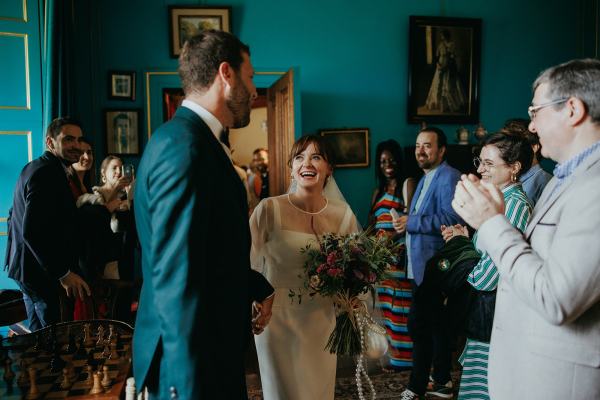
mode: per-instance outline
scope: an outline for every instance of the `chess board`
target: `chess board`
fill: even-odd
[[[133,329],[123,322],[110,320],[92,320],[62,323],[27,335],[15,336],[3,339],[0,351],[0,399],[7,400],[27,399],[30,388],[29,368],[33,367],[36,371],[35,381],[39,394],[38,399],[119,399],[123,396],[126,378],[131,375],[131,344]],[[92,385],[88,379],[88,365],[92,365],[93,371],[104,371],[106,365],[110,382],[101,394],[89,395]],[[59,367],[64,363],[72,363],[72,376],[68,383],[64,382],[62,367],[52,371],[52,360],[58,356],[63,361],[58,361]],[[103,326],[105,332],[104,339],[98,344],[98,326]],[[109,357],[106,349],[113,343],[113,354]],[[14,377],[7,381],[6,376],[9,367]],[[109,341],[109,327],[111,325],[114,337]],[[87,346],[84,339],[86,329],[89,333]],[[6,357],[11,358],[7,363]],[[24,377],[19,379],[22,372]]]

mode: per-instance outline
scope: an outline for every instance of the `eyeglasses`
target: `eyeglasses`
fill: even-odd
[[[530,118],[530,120],[534,120],[536,116],[536,114],[539,110],[548,106],[553,105],[560,104],[565,102],[570,98],[562,98],[560,99],[552,100],[552,101],[538,105],[534,106],[532,105],[528,107],[528,114]]]
[[[488,171],[494,168],[494,167],[506,165],[508,164],[498,164],[496,165],[491,162],[486,160],[482,160],[478,157],[473,158],[473,164],[478,170],[481,164],[482,166],[483,164],[484,169],[488,170]]]

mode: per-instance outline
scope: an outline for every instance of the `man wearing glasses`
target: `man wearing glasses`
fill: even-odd
[[[600,126],[600,60],[586,59],[571,61],[548,69],[540,74],[533,85],[534,97],[529,110],[531,121],[529,129],[539,135],[543,155],[556,161],[555,176],[546,187],[535,208],[530,223],[523,235],[510,225],[503,214],[504,202],[499,189],[472,176],[463,176],[457,187],[452,206],[479,233],[478,247],[488,252],[498,268],[501,278],[498,290],[489,361],[489,390],[492,399],[600,399]]]

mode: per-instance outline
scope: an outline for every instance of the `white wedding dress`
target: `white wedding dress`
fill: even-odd
[[[250,220],[252,235],[252,266],[266,277],[276,290],[270,323],[262,334],[255,336],[264,400],[332,400],[334,396],[337,357],[324,348],[335,325],[335,313],[331,299],[318,296],[310,297],[304,287],[304,268],[305,256],[300,250],[308,245],[318,246],[314,231],[319,235],[330,232],[344,234],[355,232],[359,230],[355,216],[345,201],[332,200],[318,213],[307,213],[292,205],[287,194],[263,200],[257,207]],[[299,297],[289,298],[290,290],[303,294],[300,301]]]

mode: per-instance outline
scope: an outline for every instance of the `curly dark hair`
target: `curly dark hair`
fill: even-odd
[[[499,150],[501,159],[507,164],[511,165],[517,162],[520,162],[521,168],[517,174],[517,178],[519,177],[531,167],[533,156],[533,151],[531,146],[527,140],[520,134],[503,130],[493,134],[483,139],[481,146],[493,145]]]

